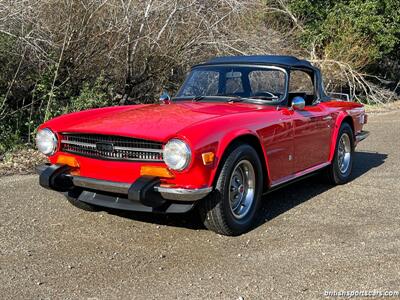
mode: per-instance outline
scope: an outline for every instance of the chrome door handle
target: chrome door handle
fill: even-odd
[[[332,120],[332,116],[327,116],[322,119],[326,121]]]

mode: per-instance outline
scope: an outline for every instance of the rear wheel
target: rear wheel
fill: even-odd
[[[334,157],[330,166],[326,170],[328,181],[333,184],[343,184],[349,181],[352,170],[353,163],[354,149],[354,136],[353,131],[351,127],[348,123],[343,123],[340,128],[336,144],[335,152]]]
[[[224,162],[216,182],[215,190],[200,203],[199,209],[204,225],[209,229],[224,235],[238,235],[247,231],[257,222],[260,214],[260,208],[263,183],[263,175],[261,162],[256,151],[250,146],[246,144],[235,147],[229,154]]]

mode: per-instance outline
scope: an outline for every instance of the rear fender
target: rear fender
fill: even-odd
[[[354,130],[353,120],[351,116],[346,112],[342,111],[338,116],[335,123],[331,139],[330,153],[329,158],[330,163],[333,159],[335,152],[336,147],[336,143],[341,125],[342,125],[343,121],[349,119],[349,122],[353,129]]]

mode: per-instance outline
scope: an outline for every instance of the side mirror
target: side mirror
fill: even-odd
[[[162,103],[166,104],[170,104],[171,102],[171,98],[167,91],[163,91],[163,92],[160,97],[159,100]]]
[[[293,98],[291,107],[292,107],[293,110],[303,110],[305,106],[305,102],[304,98],[300,97],[301,96],[297,96]]]

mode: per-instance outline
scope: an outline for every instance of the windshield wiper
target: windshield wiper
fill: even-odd
[[[246,99],[236,95],[230,95],[216,96],[205,96],[201,95],[203,96],[185,97],[176,97],[171,99],[176,100],[190,100],[194,102],[198,102],[203,100],[206,99],[211,99],[214,97],[217,99],[220,98],[228,98],[226,102],[241,102],[245,100]]]
[[[203,100],[206,97],[204,96],[182,96],[180,97],[173,97],[172,100],[179,100],[177,101],[181,100],[190,101],[188,100],[193,101],[197,101],[195,102]]]
[[[228,102],[243,102],[245,99],[239,96],[233,96],[226,101]]]
[[[275,100],[280,99],[276,96],[271,97],[269,96],[254,96],[250,97],[250,99],[254,99],[267,100]]]
[[[197,102],[202,100],[206,97],[204,96],[197,96],[193,98],[192,101]]]

